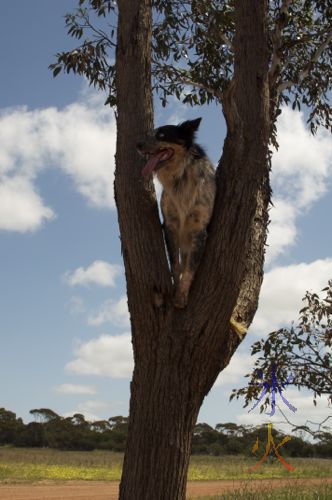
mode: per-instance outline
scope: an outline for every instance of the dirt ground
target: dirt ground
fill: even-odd
[[[99,482],[77,481],[72,481],[65,483],[46,482],[27,485],[0,485],[0,496],[1,500],[89,500],[118,500],[118,482]],[[332,478],[316,479],[274,479],[243,481],[201,481],[189,482],[187,488],[187,498],[192,498],[205,495],[216,495],[235,490],[248,488],[260,490],[269,488],[298,486],[303,485],[315,485],[327,483],[332,484]]]

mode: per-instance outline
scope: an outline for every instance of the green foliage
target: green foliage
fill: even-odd
[[[25,447],[48,447],[63,450],[74,450],[89,451],[97,448],[118,451],[124,451],[126,440],[128,426],[126,417],[114,417],[107,421],[91,422],[86,421],[83,415],[78,414],[65,418],[60,416],[50,409],[35,409],[30,411],[37,421],[24,425],[21,419],[17,419],[15,414],[2,408],[0,411],[0,445],[9,444]]]
[[[52,410],[50,409],[43,408],[41,409],[34,409],[30,410],[30,414],[34,416],[35,418],[40,420],[42,422],[49,422],[53,420],[59,419],[59,415]]]
[[[263,373],[265,381],[272,385],[272,366],[274,365],[277,379],[280,385],[286,382],[289,377],[293,377],[289,384],[296,386],[299,390],[305,388],[313,392],[314,405],[318,396],[327,395],[332,402],[332,365],[331,358],[332,336],[332,279],[323,290],[326,294],[322,299],[315,293],[307,292],[303,299],[305,306],[301,309],[298,325],[293,326],[289,329],[285,328],[270,333],[267,338],[254,343],[251,349],[251,355],[260,354],[255,363],[255,370],[246,376],[250,378],[249,386],[239,389],[233,389],[230,399],[237,398],[244,395],[246,407],[252,400],[257,400],[262,389],[257,383],[261,382],[259,372]],[[270,390],[265,400],[260,407],[261,413],[270,403]]]
[[[21,431],[24,426],[22,419],[16,418],[16,414],[3,408],[0,408],[0,445],[9,444],[13,443],[17,434]]]
[[[167,2],[163,0],[156,0],[154,3],[157,14],[153,34],[154,67],[155,87],[159,93],[163,102],[167,103],[167,97],[173,95],[191,105],[199,105],[211,102],[215,98],[219,98],[231,79],[233,72],[234,56],[232,44],[234,33],[234,15],[233,2],[228,2],[216,0],[192,1],[183,2],[178,0]]]
[[[331,130],[331,110],[328,93],[331,89],[332,30],[331,25],[332,7],[331,2],[322,0],[305,0],[292,2],[288,13],[282,38],[282,57],[283,63],[278,82],[282,86],[286,81],[293,84],[287,88],[288,92],[281,95],[281,101],[287,104],[291,101],[293,109],[300,109],[303,105],[312,110],[308,119],[312,131],[315,132],[318,126],[322,125]]]
[[[162,100],[166,100],[168,95],[174,94],[189,104],[204,104],[214,98],[222,102],[222,94],[233,76],[234,58],[234,2],[230,0],[179,1],[155,0],[154,4],[161,17],[154,29],[154,39],[156,88],[162,92]],[[269,3],[269,20],[271,65],[270,76],[270,87],[271,97],[274,102],[272,108],[272,122],[280,113],[281,104],[291,104],[294,109],[303,106],[310,109],[308,120],[311,129],[314,133],[319,125],[331,129],[331,110],[328,93],[331,89],[332,67],[332,31],[331,27],[332,7],[330,1],[312,0],[296,0],[290,3],[289,9],[284,9],[285,2],[274,0]],[[190,92],[186,94],[187,85],[191,86]]]
[[[64,418],[49,409],[34,410],[30,411],[38,421],[25,424],[14,413],[2,408],[0,412],[0,445],[12,445],[20,447],[39,448],[49,448],[71,452],[99,450],[109,450],[122,453],[125,449],[128,429],[128,418],[121,416],[112,417],[107,420],[91,422],[85,420],[84,415],[78,414]],[[222,456],[243,454],[252,457],[252,446],[259,437],[260,449],[264,455],[267,438],[267,426],[258,427],[238,425],[230,422],[216,424],[215,428],[205,423],[199,423],[195,426],[192,443],[192,453],[200,455]],[[332,435],[328,432],[321,432],[317,437],[317,444],[308,443],[298,438],[292,438],[285,448],[285,454],[291,456],[315,456],[332,457]],[[274,429],[273,434],[278,443],[282,440],[283,434]]]
[[[81,76],[85,76],[91,85],[100,90],[107,91],[108,97],[105,103],[114,106],[116,103],[115,82],[114,84],[115,72],[114,57],[113,53],[115,46],[114,37],[116,29],[110,22],[100,23],[100,18],[106,18],[107,15],[113,18],[116,10],[116,2],[112,0],[79,0],[79,7],[74,13],[65,15],[65,22],[68,35],[80,41],[85,36],[83,43],[73,50],[65,52],[60,52],[56,54],[57,62],[50,65],[54,78],[62,71],[68,73],[72,72]],[[90,20],[91,16],[97,17],[92,26]]]
[[[224,91],[233,77],[234,61],[234,0],[153,0],[154,25],[153,30],[153,63],[152,67],[153,85],[161,100],[163,106],[167,105],[169,97],[173,95],[189,105],[201,105],[215,100],[222,104]],[[293,0],[287,9],[283,0],[271,0],[269,4],[270,61],[271,131],[275,143],[275,120],[280,113],[282,104],[290,104],[294,110],[303,107],[308,113],[308,122],[313,134],[320,125],[331,130],[331,107],[329,103],[329,93],[332,88],[332,30],[331,26],[332,8],[330,0]],[[92,86],[107,92],[108,97],[105,103],[116,106],[115,69],[116,26],[117,6],[113,0],[79,0],[79,7],[74,13],[64,16],[69,36],[84,42],[73,50],[56,54],[57,62],[50,66],[55,77],[62,71],[75,73],[86,77]]]
[[[23,447],[43,447],[48,445],[45,433],[45,429],[43,425],[37,422],[31,422],[16,431],[15,435],[14,435],[12,443],[16,446]]]

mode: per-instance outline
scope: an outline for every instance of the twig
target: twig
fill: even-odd
[[[317,437],[318,432],[319,433],[322,426],[325,422],[331,418],[332,418],[332,415],[328,415],[322,422],[314,422],[307,419],[304,425],[297,425],[291,422],[283,412],[279,406],[280,405],[276,405],[278,409],[282,415],[285,420],[287,424],[291,426],[293,431],[303,430],[309,434],[314,437]],[[313,424],[318,426],[318,430],[315,431],[311,430],[307,423]],[[286,423],[282,421],[277,423],[281,424]]]
[[[224,34],[220,33],[219,35],[221,39],[225,44],[231,51],[234,51],[234,48],[232,43],[228,37]]]
[[[278,86],[277,90],[278,94],[282,93],[285,90],[289,88],[297,83],[301,83],[309,74],[313,64],[317,62],[323,52],[329,44],[332,39],[332,26],[327,34],[326,40],[319,45],[316,50],[312,55],[310,60],[299,74],[297,81],[290,80],[282,83]]]
[[[220,100],[222,96],[222,92],[221,92],[206,85],[189,79],[181,75],[181,71],[177,70],[171,66],[166,64],[162,64],[153,58],[152,62],[158,67],[159,71],[167,71],[175,76],[176,76],[178,82],[184,85],[189,85],[198,88],[200,88],[210,93]]]

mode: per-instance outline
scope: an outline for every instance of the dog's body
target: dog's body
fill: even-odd
[[[141,154],[149,156],[149,160],[142,172],[146,178],[155,172],[163,188],[161,199],[161,208],[164,220],[164,232],[175,289],[175,296],[174,303],[176,307],[182,308],[187,305],[189,290],[204,250],[207,233],[207,227],[212,214],[215,196],[215,172],[212,164],[201,147],[194,142],[196,132],[202,119],[200,119],[185,122],[177,126],[166,126],[156,129],[153,136],[142,143],[138,143],[137,148]]]

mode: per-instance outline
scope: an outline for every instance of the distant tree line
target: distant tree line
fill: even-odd
[[[70,417],[63,417],[49,409],[34,409],[30,411],[36,420],[27,424],[13,412],[0,407],[0,445],[9,445],[21,447],[46,447],[64,450],[91,451],[95,449],[110,450],[124,453],[128,427],[128,418],[121,416],[112,417],[107,420],[103,420],[91,422],[87,421],[83,415],[78,413]],[[214,428],[205,423],[198,423],[195,427],[192,446],[192,453],[213,455],[217,456],[242,454],[251,456],[253,445],[258,437],[260,444],[265,448],[267,437],[267,426],[244,426],[233,423],[219,423]],[[286,456],[297,457],[309,457],[332,458],[332,433],[322,432],[318,435],[315,443],[311,443],[294,435],[283,449]],[[273,433],[278,443],[284,436],[281,432],[274,429]]]
[[[82,414],[77,413],[70,417],[63,417],[49,409],[34,409],[29,412],[36,420],[25,425],[21,418],[17,418],[16,414],[3,408],[0,408],[0,445],[4,445],[8,444],[20,447],[46,447],[64,450],[72,450],[91,451],[95,449],[106,449],[123,452],[125,445],[127,433],[127,418],[120,416],[116,416],[107,420],[88,422]]]

